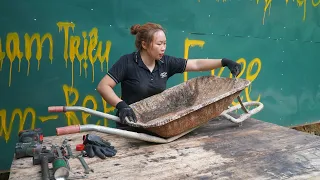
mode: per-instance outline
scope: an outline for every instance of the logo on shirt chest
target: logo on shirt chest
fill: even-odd
[[[167,72],[162,72],[161,74],[160,72],[160,77],[163,78],[167,77]]]

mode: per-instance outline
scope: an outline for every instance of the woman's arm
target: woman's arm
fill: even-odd
[[[109,75],[105,75],[99,83],[97,87],[97,90],[99,93],[107,103],[114,107],[121,101],[122,101],[115,93],[113,89],[116,84],[116,83]]]
[[[120,122],[124,124],[126,123],[126,118],[128,118],[128,120],[133,122],[137,122],[137,119],[133,111],[130,106],[125,103],[127,102],[125,102],[116,95],[113,89],[116,84],[116,83],[109,75],[105,75],[104,77],[99,83],[97,87],[97,90],[106,102],[112,106],[116,107],[119,111],[119,114]]]
[[[234,61],[224,58],[222,59],[192,59],[187,61],[187,63],[185,71],[205,71],[212,70],[218,68],[227,66],[232,74],[236,77],[238,76],[241,71],[241,65],[238,63]]]
[[[185,70],[186,72],[191,71],[206,71],[216,69],[222,67],[222,59],[189,59],[187,62],[186,68]]]

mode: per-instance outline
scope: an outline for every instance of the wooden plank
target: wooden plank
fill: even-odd
[[[246,120],[241,127],[230,122],[220,117],[212,120],[207,124],[197,129],[185,136],[171,143],[165,144],[157,144],[145,142],[133,139],[128,139],[117,136],[94,132],[90,132],[99,135],[113,144],[118,151],[116,156],[102,160],[98,158],[85,158],[90,167],[94,169],[95,173],[90,173],[86,179],[203,179],[309,179],[313,177],[320,177],[320,138],[317,136],[298,131],[253,119]],[[26,159],[13,160],[10,177],[9,179],[41,179],[40,166],[32,166],[32,158],[24,158]],[[45,143],[49,145],[52,143],[61,144],[64,138],[71,139],[70,143],[75,149],[75,145],[82,142],[82,135],[87,133],[81,133],[72,135],[45,137]],[[80,163],[76,158],[69,161],[73,173],[78,175],[83,175],[83,169]]]

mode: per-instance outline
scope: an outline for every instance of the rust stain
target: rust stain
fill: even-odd
[[[296,130],[299,131],[305,132],[310,134],[317,135],[319,136],[320,134],[320,123],[312,123],[314,124],[309,124],[298,126],[291,127],[291,128]]]
[[[196,127],[201,126],[210,120],[220,115],[246,87],[250,85],[250,81],[243,79],[239,79],[236,81],[231,78],[227,78],[212,76],[203,76],[201,77],[194,78],[168,89],[163,92],[130,105],[135,112],[138,122],[133,124],[128,124],[131,126],[144,128],[162,137],[172,137],[178,135]]]

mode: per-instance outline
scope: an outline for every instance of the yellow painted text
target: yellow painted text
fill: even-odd
[[[253,82],[257,77],[260,72],[262,65],[261,60],[258,58],[251,60],[247,67],[247,62],[248,61],[243,58],[241,58],[236,61],[241,64],[242,68],[238,78],[242,77],[244,75],[246,76],[244,78]],[[184,58],[188,60],[189,51],[189,47],[196,46],[204,47],[203,46],[206,42],[202,40],[191,40],[187,38],[186,40],[185,38],[185,45]],[[252,100],[251,96],[250,98],[250,94],[252,87],[252,83],[249,87],[245,88],[245,95],[246,101],[260,101],[260,93],[257,98],[257,99]],[[219,70],[217,75],[215,74],[215,70],[211,70],[211,75],[221,77],[223,73],[226,68],[222,67]],[[184,81],[188,80],[187,72],[184,72]],[[254,73],[253,69],[256,65],[257,69]],[[230,72],[228,77],[232,78],[232,74]],[[235,105],[238,103],[234,102],[231,104]],[[243,99],[243,97],[240,98]]]
[[[184,48],[184,59],[188,59],[189,53],[189,48],[191,47],[198,46],[202,48],[203,48],[203,47],[205,43],[203,40],[191,40],[187,38],[185,39]],[[184,72],[184,81],[187,81],[188,79],[188,72]]]
[[[78,36],[70,36],[70,31],[69,31],[70,27],[73,33],[75,28],[75,23],[63,22],[58,22],[57,25],[59,28],[59,32],[64,31],[64,59],[66,63],[66,68],[69,59],[71,63],[72,74],[72,78],[71,87],[73,87],[74,81],[74,60],[77,59],[80,65],[80,77],[81,75],[81,65],[83,60],[83,67],[85,71],[85,77],[87,77],[87,71],[88,65],[86,61],[88,58],[91,64],[92,76],[92,82],[94,82],[94,78],[95,70],[94,65],[98,58],[101,66],[101,71],[103,71],[103,63],[106,62],[106,67],[108,66],[109,56],[110,51],[112,42],[108,40],[104,43],[98,40],[98,29],[94,27],[90,32],[82,31],[82,37]],[[81,39],[83,42],[83,46],[82,53],[80,53]],[[103,53],[102,50],[103,46],[105,47]]]
[[[98,39],[98,30],[95,26],[88,32],[82,30],[81,36],[72,35],[75,29],[75,24],[67,22],[58,22],[57,24],[59,31],[64,33],[63,57],[67,68],[68,61],[71,61],[72,87],[74,83],[74,62],[76,58],[79,62],[80,77],[83,67],[85,71],[85,77],[87,77],[87,71],[88,65],[86,61],[89,60],[92,71],[92,82],[94,82],[95,69],[94,63],[99,62],[101,67],[101,72],[106,71],[108,68],[109,55],[112,44],[110,40],[103,42]],[[38,62],[37,70],[40,70],[40,62],[43,58],[43,48],[48,48],[48,58],[52,65],[53,57],[53,49],[54,43],[52,33],[45,33],[41,36],[40,33],[32,33],[34,34],[25,33],[23,37],[24,39],[24,43],[17,32],[12,32],[7,34],[5,39],[0,39],[0,71],[2,71],[3,62],[8,59],[10,64],[8,85],[10,87],[12,83],[12,69],[14,61],[18,59],[19,63],[18,72],[20,72],[21,61],[25,58],[28,63],[28,67],[26,71],[27,77],[30,73],[31,60],[34,52],[35,58]],[[33,52],[33,48],[36,50]],[[72,34],[70,31],[71,28]]]
[[[303,8],[302,19],[304,21],[306,20],[307,10],[307,6],[308,2],[312,2],[311,3],[314,8],[320,5],[320,0],[285,0],[285,4],[288,4],[290,2],[296,3],[298,7],[302,7]],[[262,21],[263,25],[265,23],[265,19],[267,10],[269,10],[269,16],[271,13],[271,9],[272,1],[274,0],[265,0],[262,2],[266,3],[264,5],[264,10],[263,8],[264,13]],[[257,4],[261,3],[260,2],[260,0],[256,0]]]
[[[93,95],[86,95],[83,99],[81,104],[80,100],[79,90],[73,87],[66,85],[63,85],[63,90],[65,97],[66,102],[66,106],[71,106],[80,105],[91,109],[96,110],[99,108],[98,103],[96,99]],[[79,119],[75,112],[67,112],[65,113],[67,120],[67,124],[69,125],[93,123],[88,120],[89,116],[90,118],[90,114],[84,112],[80,113],[83,115]],[[107,107],[107,103],[105,102],[103,98],[101,98],[102,102],[103,111],[104,113],[108,113],[114,110],[114,107]],[[103,119],[103,125],[105,126],[109,125],[107,123],[107,119]],[[102,125],[100,119],[96,124]]]

